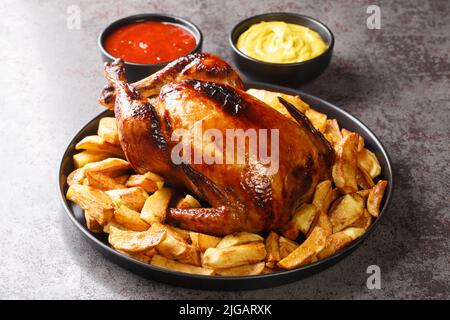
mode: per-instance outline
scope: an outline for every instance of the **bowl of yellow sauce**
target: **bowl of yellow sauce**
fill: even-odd
[[[239,22],[233,29],[230,35],[230,44],[233,50],[233,61],[242,73],[252,79],[268,82],[294,85],[307,82],[319,76],[330,63],[335,38],[329,28],[317,20],[307,16],[291,13],[269,13],[252,17]]]

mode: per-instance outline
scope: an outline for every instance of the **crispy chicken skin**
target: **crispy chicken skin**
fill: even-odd
[[[239,89],[243,89],[243,84],[240,77],[228,63],[214,55],[207,53],[196,53],[185,56],[170,63],[165,67],[159,71],[131,85],[143,96],[148,97],[158,95],[163,85],[167,84],[171,82],[175,82],[186,79],[193,79],[213,82],[217,83],[226,84]],[[99,101],[104,106],[112,110],[114,109],[115,95],[115,91],[113,85],[107,85],[102,91]]]
[[[150,103],[143,91],[125,81],[124,66],[120,59],[112,63],[105,64],[105,75],[116,93],[115,110],[121,145],[130,164],[139,173],[150,171],[163,175],[171,185],[182,187],[210,204],[212,208],[190,209],[170,209],[167,215],[167,222],[195,231],[216,235],[224,235],[239,231],[262,232],[271,230],[284,231],[295,209],[301,204],[309,200],[317,184],[330,176],[333,154],[332,148],[320,133],[316,131],[306,117],[295,113],[295,107],[287,105],[297,122],[289,119],[264,103],[244,92],[240,81],[228,80],[233,86],[191,79],[174,82],[159,80],[167,84],[162,87],[157,98]],[[200,120],[204,131],[211,128],[219,130],[225,138],[228,129],[279,129],[279,171],[272,175],[267,175],[267,165],[249,156],[248,147],[245,152],[246,164],[194,164],[174,164],[171,157],[172,148],[179,142],[171,139],[172,133],[177,129],[185,129],[190,132]],[[191,140],[190,144],[194,148],[206,148]],[[268,155],[272,152],[269,140]],[[171,75],[171,79],[180,77]]]

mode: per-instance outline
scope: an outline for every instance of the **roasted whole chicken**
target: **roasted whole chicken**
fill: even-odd
[[[296,121],[288,118],[266,104],[243,91],[243,85],[238,74],[224,61],[212,55],[202,53],[181,58],[155,74],[132,85],[128,84],[125,79],[124,63],[120,60],[105,64],[104,73],[110,85],[102,93],[100,100],[106,106],[113,104],[122,148],[132,167],[139,173],[150,171],[163,175],[170,185],[185,189],[209,204],[212,208],[188,209],[171,208],[167,214],[167,222],[189,230],[215,235],[224,235],[239,231],[262,232],[273,230],[283,232],[288,226],[291,217],[297,207],[311,198],[315,185],[330,177],[334,154],[330,145],[301,112],[284,100],[281,101]],[[203,162],[177,163],[173,161],[172,150],[180,142],[173,139],[174,134],[179,128],[192,133],[200,122],[203,130],[214,129],[226,136],[226,129],[256,129],[278,129],[278,170],[269,174],[268,165],[246,147],[244,163],[207,163]],[[218,141],[207,143],[201,139],[189,139],[186,144],[194,150],[206,151]],[[269,141],[268,153],[275,151]],[[227,153],[226,157],[235,156]]]

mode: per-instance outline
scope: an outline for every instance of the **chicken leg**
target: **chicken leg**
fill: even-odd
[[[243,89],[243,83],[239,76],[228,63],[214,55],[206,53],[195,53],[180,58],[170,63],[164,68],[157,72],[131,85],[143,96],[148,97],[153,96],[158,94],[163,85],[185,79],[194,79],[226,84],[239,89]],[[114,86],[108,85],[103,90],[99,99],[99,103],[112,110],[114,108],[115,94]]]

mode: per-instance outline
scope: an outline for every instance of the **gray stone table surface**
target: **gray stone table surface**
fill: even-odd
[[[0,107],[2,118],[0,129],[0,256],[0,298],[129,299],[231,299],[388,298],[450,298],[449,238],[450,86],[450,1],[334,1],[316,0],[208,1],[204,0],[126,1],[15,1],[0,1]],[[392,208],[375,232],[350,256],[332,268],[302,281],[270,289],[235,292],[221,292],[189,290],[147,280],[122,269],[95,251],[66,217],[57,194],[57,172],[60,158],[71,137],[89,120],[104,109],[95,102],[104,83],[96,36],[106,24],[120,17],[141,12],[158,12],[174,14],[190,19],[202,29],[205,37],[204,50],[229,59],[228,34],[235,23],[248,16],[269,11],[289,11],[313,16],[326,23],[337,37],[332,64],[323,75],[301,89],[338,105],[358,117],[372,129],[386,146],[395,167],[396,188]],[[381,30],[369,30],[366,25],[368,4],[378,4],[381,9]],[[381,269],[381,290],[369,290],[366,286],[368,265],[378,265]],[[67,29],[67,7],[76,4],[81,10],[81,29]]]

